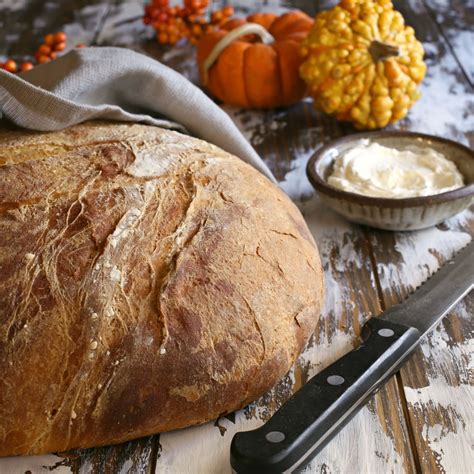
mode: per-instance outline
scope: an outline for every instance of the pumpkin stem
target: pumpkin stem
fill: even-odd
[[[203,81],[206,86],[208,79],[208,71],[218,58],[222,51],[238,38],[245,35],[252,34],[258,35],[264,44],[270,44],[274,42],[274,38],[262,25],[255,23],[246,23],[238,27],[229,31],[221,40],[217,42],[206,59],[203,63]]]
[[[396,46],[374,40],[369,47],[369,51],[375,63],[376,62],[383,61],[391,57],[395,57],[400,55],[400,51],[398,46]]]

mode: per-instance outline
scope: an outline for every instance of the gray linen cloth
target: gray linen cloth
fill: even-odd
[[[34,68],[30,71],[15,75],[0,69],[0,110],[7,119],[21,127],[41,131],[54,131],[92,119],[105,119],[134,122],[140,122],[181,131],[185,131],[214,144],[235,155],[252,165],[273,181],[275,180],[271,172],[240,132],[228,115],[222,110],[197,87],[180,74],[155,60],[127,49],[108,47],[75,49],[54,61]]]

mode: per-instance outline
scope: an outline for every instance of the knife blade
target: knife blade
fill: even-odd
[[[439,322],[453,306],[474,288],[474,243],[472,242],[443,266],[405,301],[392,307],[377,318],[370,318],[363,326],[360,345],[312,378],[291,397],[273,416],[268,422],[255,430],[235,433],[231,446],[230,460],[233,470],[239,473],[255,474],[297,472],[304,468],[343,427],[365,403],[402,365],[420,342],[421,338]]]
[[[393,306],[379,316],[379,318],[400,324],[415,327],[420,331],[422,337],[434,327],[446,314],[450,308],[471,291],[474,286],[474,243],[471,242],[456,255],[454,259],[447,262],[402,303]]]

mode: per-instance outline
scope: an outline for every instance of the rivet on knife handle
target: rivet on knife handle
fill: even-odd
[[[267,423],[256,430],[236,433],[231,444],[231,466],[238,473],[270,473],[293,472],[302,469],[338,432],[364,404],[378,386],[396,370],[417,344],[420,334],[416,329],[382,320],[372,319],[364,326],[364,332],[369,334],[361,345],[315,376],[281,407]]]

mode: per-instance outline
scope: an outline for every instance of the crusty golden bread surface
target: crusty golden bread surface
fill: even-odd
[[[116,443],[142,436],[205,422],[250,403],[276,383],[288,370],[315,328],[322,303],[323,278],[316,246],[299,211],[280,190],[249,165],[204,141],[151,126],[96,122],[89,122],[60,132],[44,133],[21,131],[0,131],[0,452],[1,456],[49,452]]]

